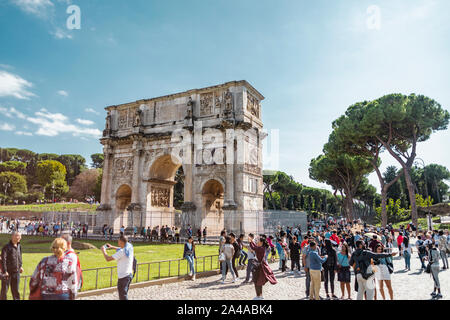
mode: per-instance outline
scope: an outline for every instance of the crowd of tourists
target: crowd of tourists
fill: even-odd
[[[450,251],[450,238],[448,230],[423,231],[414,229],[411,225],[395,230],[390,223],[386,228],[374,227],[358,221],[328,220],[323,223],[310,222],[304,232],[300,226],[284,227],[278,226],[275,231],[269,234],[236,234],[225,230],[221,232],[218,250],[221,274],[220,283],[226,283],[228,271],[234,284],[240,280],[242,285],[253,283],[257,300],[263,299],[263,286],[268,282],[274,286],[277,282],[277,278],[270,265],[278,259],[278,274],[289,274],[305,282],[305,299],[317,300],[328,299],[346,299],[351,300],[354,292],[357,300],[395,299],[391,279],[395,276],[393,258],[398,255],[404,260],[405,272],[411,270],[411,259],[416,253],[423,271],[429,273],[433,283],[432,299],[442,299],[439,274],[449,268],[447,257]],[[32,234],[39,234],[52,227],[49,233],[57,237],[51,245],[52,255],[43,259],[37,266],[30,280],[30,299],[75,299],[82,284],[82,274],[79,260],[71,246],[74,233],[64,232],[50,224],[46,225],[41,221],[27,223],[23,227]],[[5,299],[10,288],[14,299],[20,299],[19,288],[20,276],[23,271],[22,262],[21,234],[15,229],[11,233],[11,241],[2,248],[0,264],[0,276],[2,284],[1,299]],[[101,248],[106,261],[117,261],[119,299],[128,300],[128,290],[136,268],[133,245],[128,241],[123,225],[119,231],[118,247],[107,244]],[[187,240],[184,245],[183,258],[187,260],[191,281],[196,279],[195,261],[196,257],[196,243],[191,226],[186,231]],[[178,228],[165,226],[145,229],[155,231],[155,237],[162,241],[179,242]],[[19,228],[20,221],[1,221],[7,228]],[[197,232],[198,242],[207,234],[206,227],[203,231]],[[106,253],[109,248],[117,251],[111,256]],[[325,297],[320,296],[321,288],[325,289]],[[103,232],[109,230],[105,224]]]
[[[300,227],[277,228],[273,235],[262,234],[258,236],[241,234],[237,237],[234,233],[222,231],[219,242],[219,259],[222,276],[219,280],[224,284],[229,270],[233,283],[243,278],[242,284],[254,282],[256,294],[255,299],[262,299],[262,286],[267,282],[276,284],[277,280],[269,265],[275,258],[279,259],[279,271],[283,273],[288,272],[296,277],[305,277],[305,298],[313,300],[330,299],[352,299],[352,290],[357,293],[356,300],[395,299],[391,281],[394,271],[393,257],[397,255],[404,259],[405,267],[404,271],[409,271],[411,267],[411,257],[416,250],[424,271],[430,273],[433,283],[432,299],[442,299],[439,278],[439,272],[449,269],[447,257],[450,250],[450,237],[447,230],[425,232],[416,230],[409,225],[405,228],[395,231],[391,224],[384,228],[369,226],[365,223],[360,225],[358,221],[329,221],[323,224],[309,223],[307,232],[303,235]],[[245,276],[239,277],[238,266],[246,265]],[[320,297],[319,292],[323,285],[326,296]],[[335,289],[336,279],[339,284],[339,289]],[[418,238],[415,243],[411,240],[414,236]],[[291,260],[290,269],[287,260]],[[192,266],[191,273],[196,273]]]

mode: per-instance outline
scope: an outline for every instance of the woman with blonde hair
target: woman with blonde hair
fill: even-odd
[[[43,258],[38,265],[35,270],[30,281],[30,300],[74,300],[77,295],[77,265],[64,253],[67,249],[67,242],[62,238],[56,238],[52,243],[51,248],[53,255]]]

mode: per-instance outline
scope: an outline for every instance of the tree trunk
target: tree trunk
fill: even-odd
[[[416,201],[414,189],[414,184],[413,184],[409,173],[409,169],[408,169],[404,167],[405,180],[406,182],[407,187],[410,200],[411,210],[411,215],[412,221],[415,227],[418,227],[418,219]]]
[[[346,197],[346,201],[347,217],[349,221],[350,221],[354,220],[353,211],[353,200],[351,195],[347,195]]]
[[[387,188],[385,188],[383,187],[381,191],[381,199],[382,197],[381,207],[382,211],[381,212],[382,228],[386,228],[387,224]]]

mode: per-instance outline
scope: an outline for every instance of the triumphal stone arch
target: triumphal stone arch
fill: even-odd
[[[210,235],[217,235],[224,228],[237,232],[252,232],[251,222],[246,222],[249,212],[263,211],[262,141],[266,135],[263,131],[260,102],[265,98],[246,81],[234,81],[215,86],[107,107],[106,127],[100,140],[104,148],[104,160],[101,196],[101,204],[98,210],[96,226],[97,232],[105,224],[114,227],[115,233],[123,224],[126,228],[162,225],[175,225],[184,229],[190,224],[194,231],[207,225]],[[184,177],[184,202],[177,220],[174,207],[174,195],[175,175],[181,166]]]

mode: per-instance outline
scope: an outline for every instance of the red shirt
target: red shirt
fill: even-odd
[[[333,233],[330,237],[331,238],[329,239],[335,241],[339,246],[340,241],[338,236],[337,235]]]

